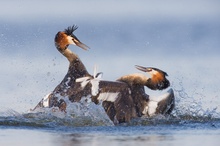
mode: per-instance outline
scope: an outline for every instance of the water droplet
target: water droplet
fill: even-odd
[[[47,76],[50,76],[50,72],[47,72]]]

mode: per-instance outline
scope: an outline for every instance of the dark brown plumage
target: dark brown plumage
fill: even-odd
[[[73,27],[69,27],[63,31],[58,32],[55,37],[55,45],[58,51],[66,57],[69,61],[69,68],[67,73],[64,78],[61,82],[48,97],[49,99],[49,106],[47,107],[58,107],[62,110],[65,110],[64,101],[58,98],[59,96],[63,97],[67,96],[68,97],[73,97],[72,94],[72,89],[74,88],[76,89],[78,83],[74,83],[77,78],[88,76],[92,77],[88,72],[86,68],[78,56],[67,47],[71,44],[76,45],[80,47],[85,50],[89,49],[88,48],[85,44],[81,43],[79,40],[73,33],[78,27],[75,25],[71,26]],[[44,106],[42,104],[43,100],[38,103],[38,105],[33,109]],[[79,94],[81,92],[80,87],[78,90]],[[77,93],[74,92],[74,94],[78,94]],[[73,100],[75,99],[70,99]],[[61,107],[62,104],[62,109]]]

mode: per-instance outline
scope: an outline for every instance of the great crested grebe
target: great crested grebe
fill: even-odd
[[[153,90],[162,90],[167,88],[170,84],[166,78],[167,74],[161,70],[156,68],[148,67],[136,66],[136,68],[142,71],[149,73],[152,76],[149,78],[144,75],[139,73],[122,76],[122,77],[115,81],[107,81],[99,79],[98,76],[102,73],[94,73],[94,76],[90,75],[81,61],[79,57],[67,47],[71,44],[76,45],[80,47],[86,51],[89,47],[82,43],[77,38],[73,33],[78,27],[74,25],[71,27],[69,27],[63,31],[57,33],[55,37],[55,45],[58,51],[66,57],[70,63],[68,71],[61,83],[55,88],[53,92],[49,94],[41,100],[33,110],[43,107],[58,107],[62,111],[66,111],[67,104],[66,100],[73,102],[78,102],[83,97],[91,98],[93,102],[97,104],[102,102],[102,105],[110,119],[116,124],[118,123],[129,122],[133,118],[143,116],[143,115],[152,116],[156,114],[170,114],[174,106],[174,94],[171,88],[166,94],[159,97],[157,101],[150,98],[145,92],[145,86]]]
[[[145,71],[152,75],[150,78],[149,78],[142,74],[132,74],[123,76],[116,81],[109,81],[101,80],[94,78],[89,79],[89,78],[85,77],[77,79],[76,82],[82,82],[82,88],[86,87],[85,82],[89,85],[90,89],[88,88],[85,90],[90,90],[92,97],[92,101],[96,103],[101,102],[106,112],[109,117],[115,124],[119,123],[128,122],[133,118],[140,117],[144,115],[148,116],[152,116],[156,114],[167,114],[171,112],[174,105],[174,94],[171,88],[167,93],[159,97],[158,101],[151,100],[145,92],[144,85],[154,90],[159,90],[166,89],[170,85],[168,80],[166,78],[167,74],[159,69],[153,68],[147,68],[139,66],[135,66],[140,70]]]
[[[138,73],[123,76],[117,80],[119,81],[127,83],[133,92],[132,91],[132,96],[135,107],[138,115],[140,116],[144,114],[145,115],[152,116],[156,114],[170,114],[172,111],[174,107],[174,94],[172,89],[171,89],[165,94],[154,100],[145,93],[144,85],[145,86],[153,90],[162,90],[167,88],[171,85],[170,84],[169,80],[165,77],[169,75],[165,72],[159,69],[151,67],[144,67],[136,65],[135,67],[139,70],[147,73],[150,74],[150,78],[142,74]]]
[[[81,42],[79,40],[73,33],[78,27],[75,25],[69,27],[63,31],[58,32],[55,37],[55,45],[58,51],[62,54],[68,59],[69,63],[69,68],[67,73],[61,83],[56,87],[52,93],[47,95],[46,97],[42,99],[34,109],[34,110],[39,107],[58,107],[62,110],[65,110],[66,106],[66,104],[64,100],[63,99],[59,99],[60,96],[69,96],[71,93],[72,88],[76,86],[74,81],[78,78],[88,76],[92,77],[91,76],[78,56],[67,47],[71,44],[72,44],[77,46],[85,50],[89,50],[89,47]]]

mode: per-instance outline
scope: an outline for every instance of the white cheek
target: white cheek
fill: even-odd
[[[148,72],[152,75],[157,75],[158,73],[158,71],[153,70],[150,72]]]
[[[74,42],[72,37],[71,36],[67,36],[67,39],[69,44],[73,44],[76,45]]]

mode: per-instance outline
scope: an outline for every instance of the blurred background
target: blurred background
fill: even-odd
[[[79,56],[91,74],[93,73],[94,64],[98,66],[98,70],[104,73],[103,79],[108,80],[115,80],[123,75],[138,72],[133,65],[151,66],[159,68],[167,72],[176,96],[177,109],[182,109],[189,106],[185,111],[197,109],[203,110],[201,114],[205,112],[214,110],[219,113],[220,99],[220,75],[220,0],[187,0],[183,1],[167,0],[152,1],[148,0],[132,1],[133,0],[111,1],[103,1],[99,0],[89,1],[83,0],[79,1],[69,0],[64,1],[52,0],[44,1],[14,0],[10,1],[6,0],[1,0],[0,5],[0,65],[1,69],[0,86],[0,97],[1,101],[0,112],[12,109],[18,112],[25,112],[34,107],[41,99],[55,88],[62,80],[68,69],[68,60],[58,52],[54,45],[54,38],[56,33],[74,24],[80,26],[74,33],[80,40],[91,48],[89,51],[85,51],[75,46],[68,47]],[[163,91],[151,91],[146,88],[146,92],[153,96],[161,95]]]

